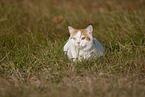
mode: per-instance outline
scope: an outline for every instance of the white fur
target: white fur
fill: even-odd
[[[103,47],[99,41],[97,41],[94,37],[93,39],[92,32],[92,27],[91,25],[87,27],[88,34],[90,38],[90,41],[85,40],[87,39],[81,40],[83,36],[79,30],[74,37],[74,39],[71,39],[69,38],[66,44],[65,44],[63,49],[64,51],[67,55],[69,59],[73,59],[74,60],[79,59],[77,60],[88,59],[93,58],[95,59],[100,56],[103,56]],[[69,30],[73,31],[73,28],[69,26],[70,29]],[[77,43],[80,42],[80,44]]]

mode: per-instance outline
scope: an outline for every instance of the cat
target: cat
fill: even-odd
[[[72,59],[73,61],[78,60],[80,61],[84,59],[87,60],[91,59],[92,58],[97,59],[97,57],[103,56],[103,53],[104,49],[101,43],[94,38],[93,37],[93,29],[92,25],[89,25],[87,28],[83,29],[74,29],[73,27],[69,26],[68,27],[68,31],[69,29],[70,36],[66,44],[64,45],[63,50],[70,60]]]

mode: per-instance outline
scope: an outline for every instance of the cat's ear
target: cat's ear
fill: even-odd
[[[69,29],[70,34],[74,31],[74,30],[75,29],[70,26],[68,26],[68,31]]]
[[[86,29],[88,33],[92,34],[93,30],[93,29],[92,25],[89,25]]]

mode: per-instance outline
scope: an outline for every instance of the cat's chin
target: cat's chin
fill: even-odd
[[[78,48],[82,48],[82,46],[81,45],[77,45],[74,47]]]
[[[75,47],[80,48],[84,48],[86,46],[78,45]]]

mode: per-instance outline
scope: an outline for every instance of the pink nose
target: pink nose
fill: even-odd
[[[76,42],[79,44],[80,44],[80,42]]]

